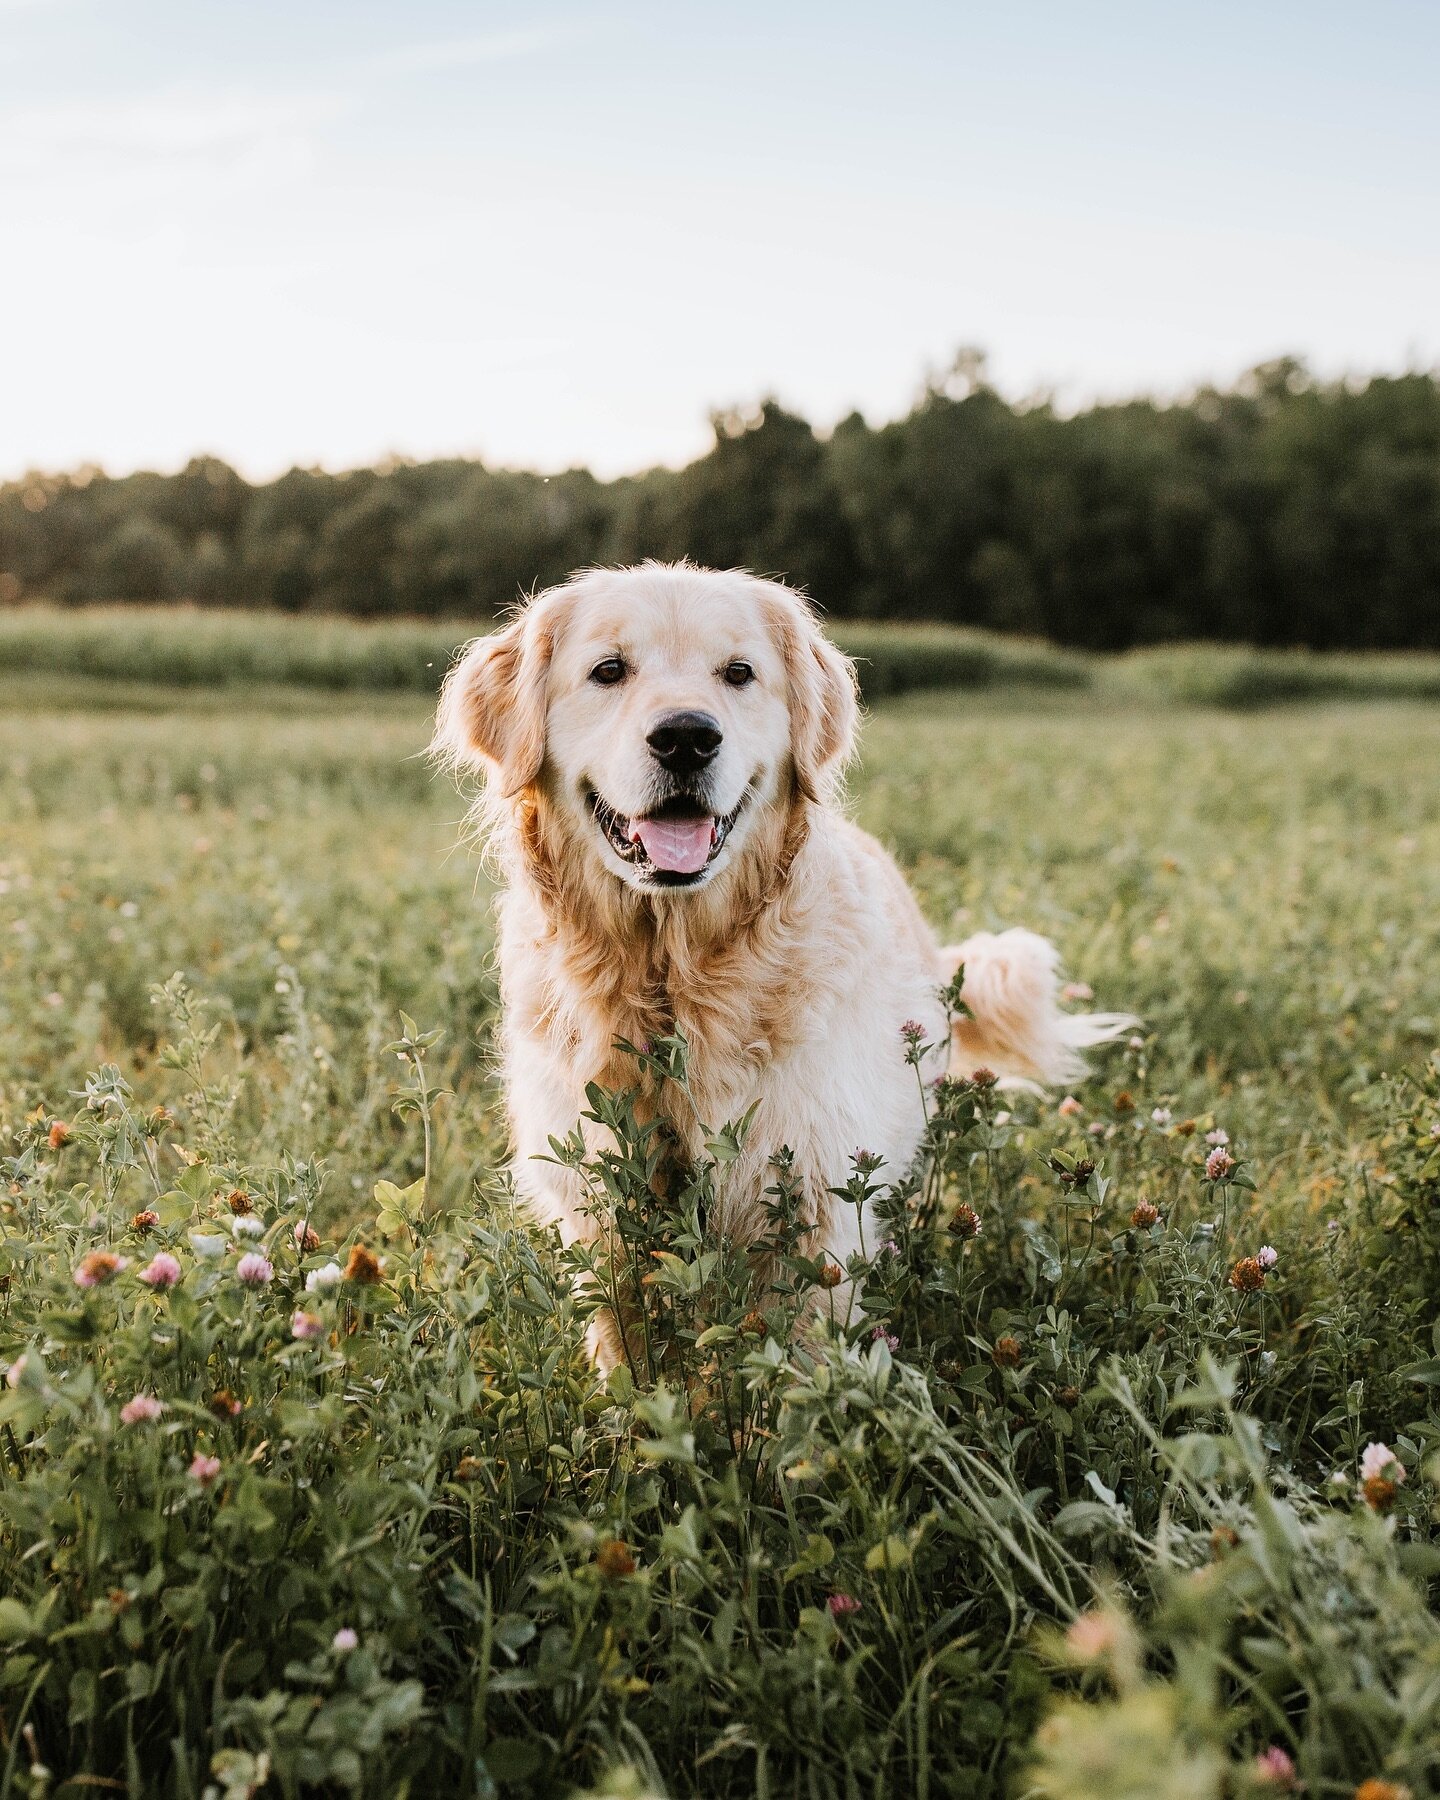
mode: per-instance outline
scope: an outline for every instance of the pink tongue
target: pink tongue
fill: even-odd
[[[662,871],[688,874],[697,872],[705,866],[713,843],[714,823],[710,817],[693,820],[659,819],[634,819],[631,825],[632,841],[638,838],[652,864]]]

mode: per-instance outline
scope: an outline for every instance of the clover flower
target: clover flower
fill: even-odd
[[[1231,1141],[1228,1132],[1218,1127],[1208,1131],[1205,1135],[1205,1142],[1212,1147],[1227,1147]]]
[[[622,1579],[635,1574],[637,1566],[636,1560],[625,1540],[611,1539],[602,1542],[597,1551],[595,1561],[600,1574],[610,1579]]]
[[[47,1145],[53,1152],[61,1149],[69,1142],[71,1135],[69,1127],[57,1119],[51,1123],[47,1135]]]
[[[313,1293],[326,1291],[335,1287],[344,1279],[344,1273],[337,1262],[332,1261],[308,1272],[305,1283],[306,1291]]]
[[[827,1261],[821,1267],[817,1279],[820,1286],[827,1289],[833,1289],[839,1286],[843,1278],[843,1272],[838,1265],[833,1262]]]
[[[163,1402],[150,1394],[138,1393],[121,1407],[119,1415],[121,1422],[127,1426],[157,1420],[165,1410]]]
[[[921,1041],[925,1035],[925,1028],[923,1024],[913,1019],[906,1019],[899,1028],[900,1035],[906,1042],[913,1045]]]
[[[1154,1226],[1161,1219],[1158,1207],[1148,1199],[1142,1199],[1136,1204],[1130,1216],[1130,1222],[1136,1229],[1147,1229]]]
[[[1236,1261],[1229,1273],[1228,1284],[1238,1292],[1245,1293],[1257,1291],[1265,1286],[1265,1268],[1256,1257],[1245,1257]]]
[[[982,1221],[976,1209],[967,1203],[961,1203],[952,1216],[949,1225],[950,1231],[963,1241],[973,1240],[980,1235],[982,1228]]]
[[[5,1375],[5,1381],[8,1388],[16,1389],[21,1385],[29,1359],[27,1353],[20,1353],[9,1366]]]
[[[1252,1781],[1261,1786],[1292,1790],[1298,1787],[1296,1765],[1288,1753],[1279,1746],[1272,1745],[1255,1757],[1251,1765]]]
[[[1107,1611],[1089,1611],[1078,1616],[1066,1630],[1065,1647],[1076,1660],[1085,1663],[1094,1663],[1112,1654],[1119,1646],[1121,1639],[1121,1627],[1116,1615]]]
[[[382,1265],[380,1259],[367,1246],[358,1243],[352,1246],[344,1272],[344,1278],[361,1285],[378,1285],[382,1278]]]
[[[1173,1110],[1167,1107],[1158,1106],[1152,1110],[1151,1118],[1153,1123],[1163,1128],[1169,1126],[1173,1120]]]
[[[136,1212],[130,1221],[131,1229],[139,1235],[145,1235],[160,1224],[159,1214],[149,1207]]]
[[[861,1602],[847,1592],[837,1590],[828,1596],[826,1604],[830,1615],[838,1621],[851,1616],[861,1610]]]
[[[293,1228],[293,1238],[298,1252],[303,1255],[314,1252],[320,1245],[320,1238],[307,1221],[301,1220],[296,1222]]]
[[[971,1071],[970,1080],[974,1088],[983,1091],[988,1091],[998,1084],[999,1078],[996,1072],[987,1067],[982,1065]]]
[[[244,1216],[253,1213],[254,1208],[252,1199],[248,1193],[241,1189],[236,1189],[231,1191],[227,1198],[227,1203],[232,1214],[239,1216]]]
[[[1383,1477],[1395,1483],[1403,1483],[1406,1478],[1406,1472],[1395,1452],[1382,1442],[1371,1441],[1365,1448],[1360,1459],[1360,1477],[1363,1482],[1378,1477]]]
[[[291,1332],[294,1339],[300,1341],[308,1341],[322,1336],[325,1328],[322,1320],[314,1314],[302,1309],[298,1309],[293,1312],[291,1322]]]
[[[1225,1146],[1218,1145],[1210,1151],[1205,1163],[1205,1178],[1212,1182],[1224,1181],[1236,1168],[1236,1161]]]
[[[897,1351],[900,1347],[900,1338],[889,1331],[882,1325],[877,1325],[871,1333],[872,1341],[884,1342],[892,1352]]]
[[[1353,1800],[1411,1800],[1411,1790],[1406,1786],[1381,1778],[1371,1777],[1360,1783],[1354,1790]]]
[[[236,1278],[243,1284],[252,1287],[259,1287],[267,1284],[273,1279],[274,1271],[273,1264],[260,1252],[250,1252],[240,1258],[235,1269]]]
[[[146,1267],[138,1272],[138,1279],[157,1292],[172,1289],[182,1278],[182,1269],[178,1259],[168,1252],[158,1252]]]
[[[1278,1261],[1278,1252],[1271,1245],[1263,1245],[1256,1254],[1256,1260],[1264,1270],[1269,1271],[1273,1269]]]
[[[1062,1117],[1071,1117],[1079,1115],[1083,1110],[1082,1105],[1077,1098],[1072,1095],[1067,1095],[1060,1101],[1057,1110]]]
[[[197,1451],[188,1469],[188,1474],[204,1488],[210,1487],[221,1473],[222,1465],[220,1458]]]
[[[342,1627],[336,1631],[331,1641],[331,1649],[338,1654],[347,1654],[357,1648],[359,1643],[358,1635],[354,1629],[349,1627]]]
[[[232,1236],[236,1239],[258,1239],[264,1235],[265,1227],[263,1221],[252,1213],[234,1216],[231,1223]]]
[[[1021,1360],[1021,1344],[1014,1336],[1003,1335],[995,1341],[991,1354],[993,1363],[999,1368],[1016,1368]]]
[[[117,1274],[128,1266],[128,1259],[109,1251],[95,1251],[84,1256],[74,1270],[73,1279],[75,1285],[83,1289],[91,1289],[109,1282]]]

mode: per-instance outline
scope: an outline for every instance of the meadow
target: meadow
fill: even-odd
[[[583,1360],[575,1270],[513,1207],[488,1053],[496,1008],[486,876],[459,840],[464,801],[422,761],[432,677],[304,683],[287,642],[243,622],[205,670],[184,615],[149,615],[145,650],[71,622],[19,658],[25,608],[0,628],[0,1287],[0,1797],[110,1790],[224,1800],[255,1793],[1154,1797],[1422,1795],[1440,1790],[1440,1327],[1440,724],[1423,662],[1291,659],[1312,674],[1256,691],[1252,653],[1151,652],[1164,680],[1069,656],[963,685],[875,678],[853,808],[896,852],[945,935],[1019,921],[1051,934],[1095,1003],[1144,1017],[1073,1096],[1019,1097],[962,1079],[934,1095],[930,1162],[915,1173],[858,1163],[854,1191],[882,1187],[893,1235],[867,1259],[865,1310],[821,1338],[791,1334],[795,1302],[821,1275],[796,1236],[783,1167],[773,1197],[784,1282],[757,1296],[736,1253],[702,1228],[727,1141],[662,1214],[645,1184],[648,1141],[624,1096],[595,1096],[616,1146],[595,1168],[645,1266],[651,1354],[601,1387]],[[655,1074],[683,1080],[683,1045],[652,1045]],[[340,658],[376,654],[336,626]],[[401,659],[435,661],[433,634]]]

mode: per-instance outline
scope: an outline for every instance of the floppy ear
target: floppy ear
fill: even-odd
[[[553,628],[534,602],[513,624],[493,635],[472,640],[445,679],[439,700],[431,753],[454,766],[483,767],[501,796],[508,799],[536,780],[543,764],[545,744],[546,684],[553,648]]]
[[[855,665],[825,638],[804,598],[778,586],[776,607],[789,685],[792,751],[798,786],[807,799],[822,800],[829,794],[853,751],[858,718]]]

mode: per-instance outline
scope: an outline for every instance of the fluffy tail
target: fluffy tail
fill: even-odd
[[[977,1066],[988,1066],[1014,1086],[1045,1087],[1076,1082],[1088,1072],[1082,1050],[1115,1038],[1139,1022],[1133,1015],[1118,1013],[1066,1014],[1057,1003],[1059,952],[1048,940],[1019,927],[998,934],[983,932],[940,952],[947,981],[961,964],[965,968],[961,996],[971,1016],[957,1020],[952,1031],[952,1066],[957,1074],[968,1074]]]

